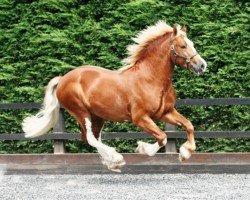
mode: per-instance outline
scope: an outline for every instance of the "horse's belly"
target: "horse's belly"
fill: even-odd
[[[90,107],[88,108],[92,111],[91,112],[104,119],[109,120],[121,122],[126,120],[130,120],[130,116],[128,110],[128,101],[126,101],[126,96],[124,95],[117,89],[115,91],[111,89],[105,88],[107,89],[103,89],[96,91],[94,91],[90,94],[88,99]]]
[[[117,104],[116,103],[114,99],[104,99],[106,100],[101,99],[95,101],[90,104],[90,111],[96,115],[106,120],[117,121],[117,122],[130,121],[131,119],[131,118],[125,105],[121,105]]]

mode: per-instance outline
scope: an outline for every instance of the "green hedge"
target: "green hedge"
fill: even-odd
[[[184,24],[188,26],[189,37],[195,44],[198,50],[208,63],[208,69],[205,75],[198,77],[190,72],[179,68],[175,70],[174,82],[178,98],[206,98],[229,97],[249,97],[250,85],[249,60],[249,3],[245,1],[229,0],[218,1],[214,0],[209,1],[201,0],[166,1],[146,0],[127,1],[123,0],[92,0],[88,1],[72,0],[42,0],[38,1],[26,0],[1,0],[0,5],[0,103],[13,102],[41,102],[44,95],[44,87],[52,77],[64,74],[75,67],[87,64],[96,65],[111,69],[116,69],[122,66],[120,60],[126,56],[125,47],[131,43],[131,38],[147,26],[155,23],[159,20],[164,20],[171,25],[175,23]],[[250,112],[249,106],[213,106],[199,107],[181,107],[177,109],[186,116],[191,119],[197,130],[249,130]],[[198,150],[205,151],[249,151],[249,140],[237,139],[232,140],[222,139],[216,140],[206,139],[198,141]],[[22,142],[0,142],[0,152],[51,152],[52,144],[48,143],[20,141]],[[30,111],[0,111],[0,133],[16,133],[21,132],[20,124],[22,120]],[[107,122],[104,131],[124,131],[139,130],[130,124],[122,124]],[[79,142],[67,142],[67,150],[73,152],[94,150]],[[132,151],[136,141],[113,141],[120,151]],[[79,131],[74,119],[67,116],[67,131]]]

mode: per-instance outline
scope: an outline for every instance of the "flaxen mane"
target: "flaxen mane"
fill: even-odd
[[[129,69],[134,66],[134,64],[138,61],[143,50],[153,41],[166,33],[172,32],[173,29],[163,21],[158,21],[155,25],[151,26],[148,27],[140,32],[139,33],[134,39],[133,37],[134,44],[128,46],[127,48],[129,56],[122,61],[127,64],[127,66],[120,68],[119,71],[125,71],[128,69]]]

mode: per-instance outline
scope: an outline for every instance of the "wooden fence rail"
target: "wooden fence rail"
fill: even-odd
[[[64,110],[60,108],[60,113],[58,122],[55,126],[52,134],[47,134],[38,138],[32,139],[33,140],[54,140],[54,153],[65,153],[64,140],[80,140],[81,136],[79,133],[72,134],[66,133],[64,125]],[[218,98],[214,99],[183,99],[177,100],[177,106],[211,106],[234,105],[250,105],[250,98]],[[220,138],[218,137],[227,138],[250,138],[250,131],[198,131],[194,133],[196,138]],[[174,139],[181,138],[186,138],[186,133],[183,131],[176,131],[174,127],[166,123],[166,131],[168,134],[168,144],[166,147],[166,152],[176,152],[175,141]],[[126,139],[152,138],[150,135],[142,132],[134,132],[130,133],[120,132],[114,132],[110,133],[102,133],[103,139],[115,139],[113,138]],[[41,109],[41,103],[5,103],[0,105],[0,110],[8,110],[31,109]],[[0,134],[0,140],[27,140],[22,133],[20,134]]]

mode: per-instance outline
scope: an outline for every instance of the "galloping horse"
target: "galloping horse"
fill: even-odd
[[[181,146],[179,157],[180,161],[188,159],[196,148],[194,138],[194,128],[190,121],[176,111],[175,107],[176,97],[172,82],[174,68],[175,64],[186,69],[192,69],[198,75],[204,73],[207,65],[195,49],[192,42],[187,38],[186,27],[181,27],[176,24],[173,28],[162,21],[157,23],[140,32],[134,40],[135,44],[128,46],[129,57],[124,60],[128,65],[117,71],[112,71],[102,68],[94,66],[85,66],[79,67],[67,73],[66,75],[53,78],[49,83],[46,89],[43,107],[37,115],[25,118],[22,125],[26,137],[30,138],[40,136],[46,133],[54,126],[58,119],[60,104],[72,115],[76,118],[81,127],[82,139],[92,146],[96,148],[102,157],[102,161],[109,169],[119,172],[121,167],[125,164],[122,154],[117,153],[115,149],[106,145],[101,142],[101,130],[105,120],[110,120],[118,122],[128,121],[132,122],[143,130],[156,138],[157,142],[153,144],[142,142],[138,142],[137,153],[146,154],[150,156],[154,156],[159,149],[167,144],[167,136],[155,123],[155,121],[160,121],[183,127],[186,131],[187,135],[187,141]]]

